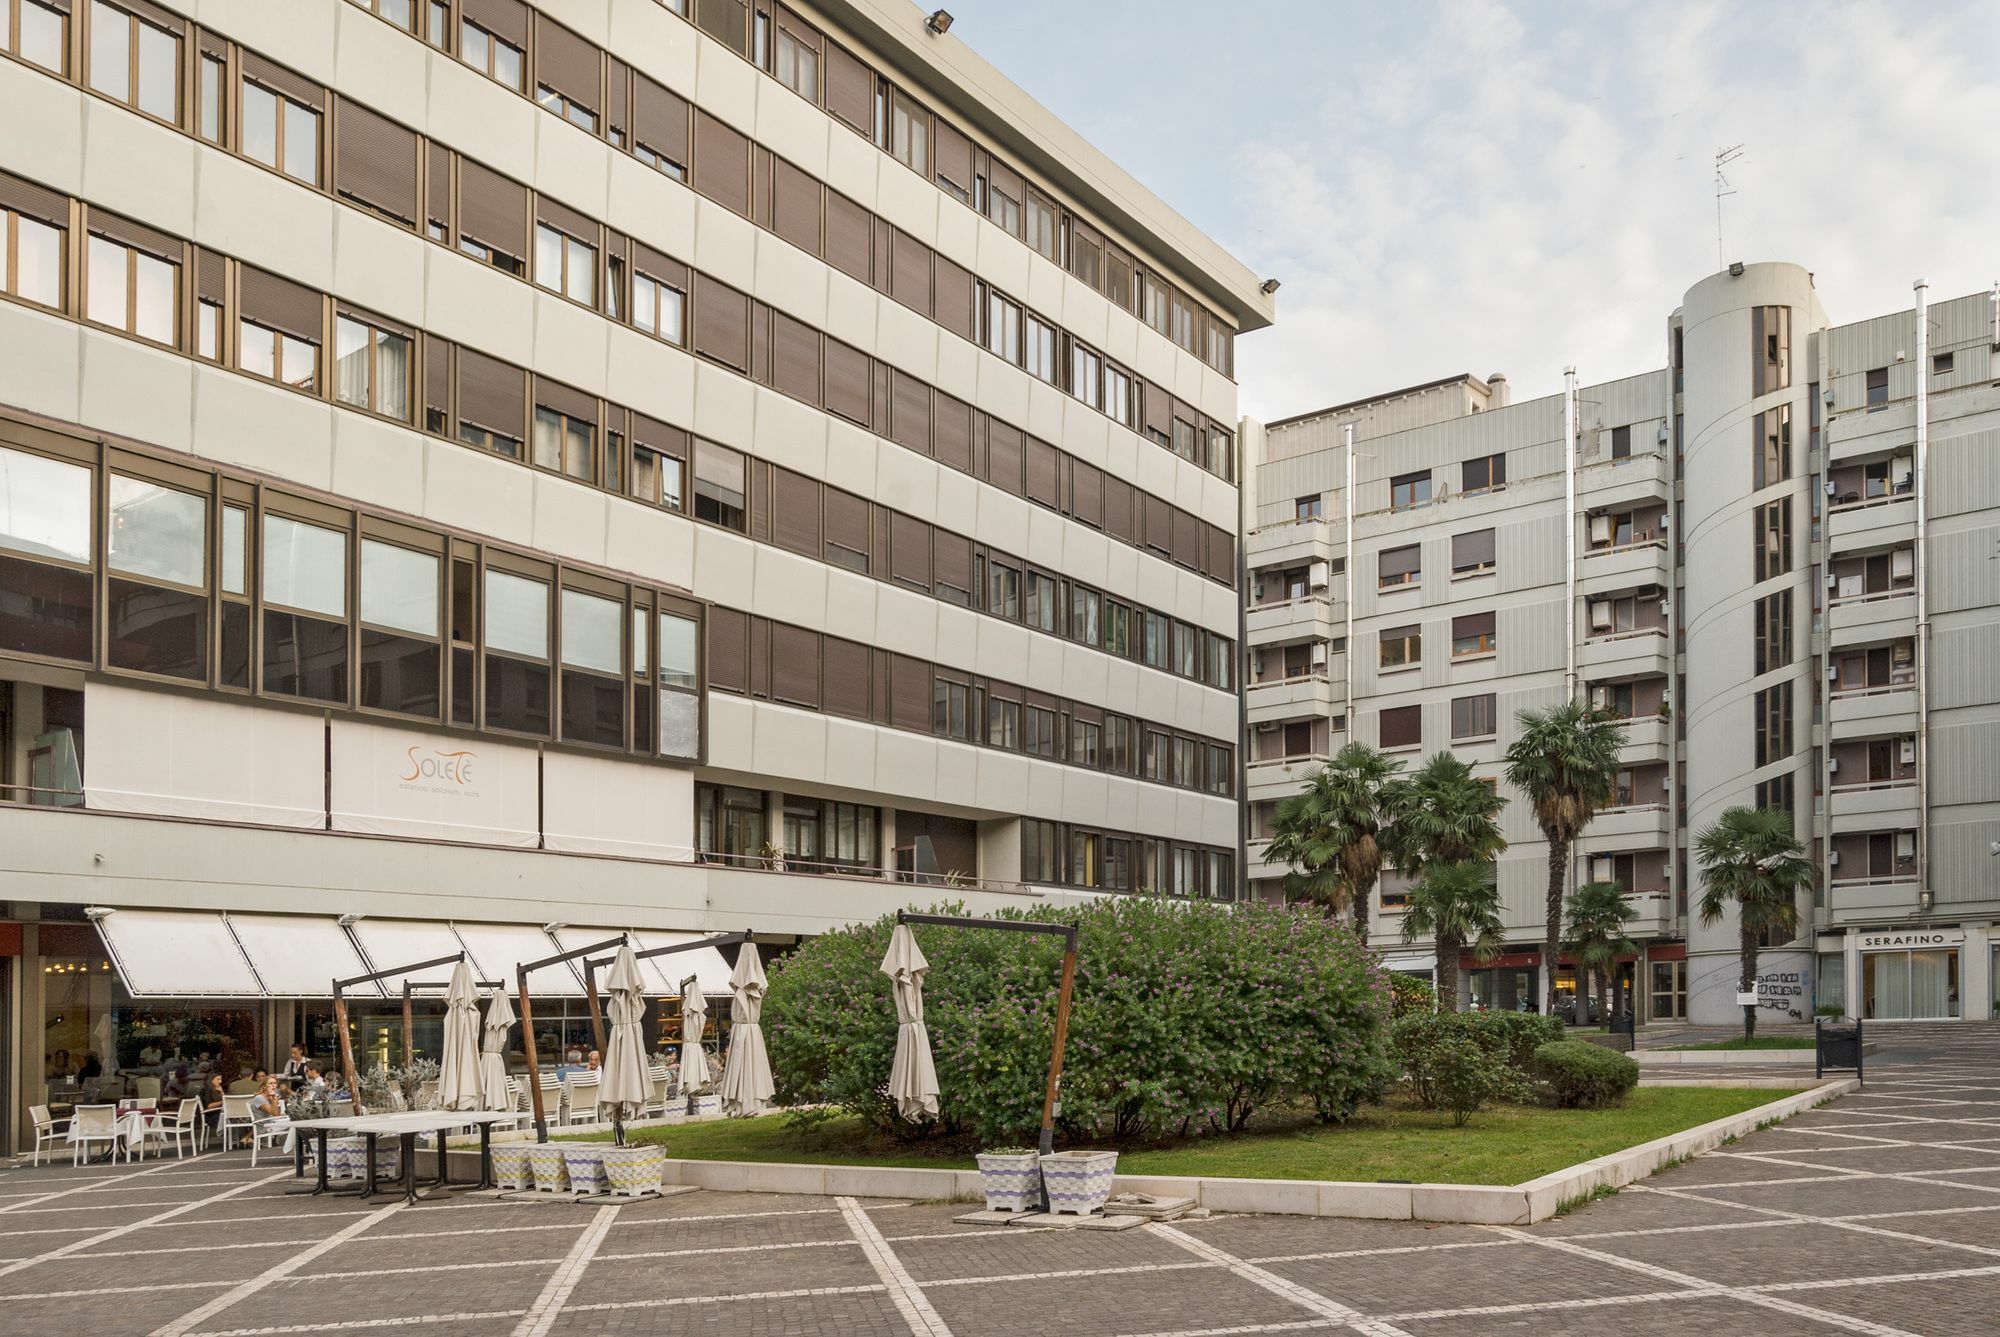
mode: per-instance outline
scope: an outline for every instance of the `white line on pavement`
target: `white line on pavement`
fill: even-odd
[[[14,1261],[0,1267],[0,1278],[41,1263],[72,1255],[94,1245],[118,1238],[139,1229],[180,1217],[184,1214],[236,1196],[262,1184],[281,1178],[285,1172],[278,1172],[265,1178],[240,1184],[211,1196],[180,1205],[142,1220],[103,1231],[32,1257]]]
[[[176,1320],[154,1330],[150,1337],[181,1337],[217,1314],[286,1277],[297,1268],[366,1231],[375,1224],[403,1210],[407,1202],[399,1201],[364,1216],[310,1247],[278,1263]]]
[[[619,1205],[596,1209],[598,1214],[551,1277],[514,1330],[514,1337],[545,1337],[562,1310],[563,1305],[580,1281],[585,1270],[622,1209]]]
[[[950,1329],[908,1273],[894,1251],[853,1197],[836,1197],[836,1203],[872,1267],[885,1286],[891,1299],[915,1337],[952,1337]]]

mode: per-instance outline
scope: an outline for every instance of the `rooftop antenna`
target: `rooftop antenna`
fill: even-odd
[[[1724,167],[1744,156],[1747,146],[1740,145],[1718,148],[1715,156],[1714,187],[1716,200],[1718,267],[1725,266],[1723,232],[1723,197],[1737,193],[1729,185],[1724,172]]]

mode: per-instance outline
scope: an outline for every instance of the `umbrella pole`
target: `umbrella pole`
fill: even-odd
[[[537,1047],[526,971],[518,971],[520,1010],[524,1051],[537,1143],[548,1142],[546,1115],[540,1083]]]
[[[1073,937],[1066,945],[1062,965],[1054,1038],[1046,1088],[1039,1148],[1042,1155],[1053,1153],[1053,1122],[1058,1106],[1059,1089],[1070,1013],[1077,956],[1075,942]]]

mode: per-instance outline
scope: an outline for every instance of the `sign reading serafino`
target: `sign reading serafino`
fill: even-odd
[[[1948,929],[1865,932],[1858,935],[1859,951],[1866,952],[1888,950],[1920,950],[1958,947],[1964,940],[1963,929]]]

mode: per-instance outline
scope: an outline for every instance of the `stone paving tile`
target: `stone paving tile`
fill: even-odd
[[[1931,1280],[1851,1288],[1835,1288],[1789,1293],[1785,1297],[1830,1311],[1922,1333],[1926,1337],[1991,1337],[2000,1327],[2000,1277],[1990,1276]]]
[[[1402,1255],[1389,1259],[1351,1259],[1265,1264],[1270,1271],[1368,1313],[1454,1308],[1472,1303],[1508,1304],[1648,1293],[1672,1287],[1656,1279],[1594,1260],[1559,1255],[1529,1243],[1508,1243],[1495,1247]],[[1477,1276],[1477,1287],[1467,1287],[1468,1278]]]
[[[1843,1216],[1866,1213],[1943,1207],[1993,1205],[2000,1200],[2000,1195],[1970,1188],[1889,1178],[1857,1178],[1794,1184],[1772,1184],[1735,1187],[1672,1184],[1673,1188],[1688,1187],[1688,1191],[1712,1198],[1806,1214]]]
[[[309,1276],[282,1279],[211,1319],[207,1327],[234,1328],[302,1321],[292,1315],[304,1314],[340,1320],[395,1319],[442,1313],[528,1308],[539,1295],[555,1268],[523,1265],[518,1268],[459,1273],[419,1271],[377,1275],[364,1279],[327,1279]]]
[[[1607,1240],[1589,1245],[1604,1252],[1674,1270],[1731,1286],[1747,1286],[1835,1277],[1949,1270],[2000,1262],[1943,1244],[1927,1244],[1803,1221],[1762,1229],[1678,1237],[1644,1236]]]
[[[1034,1231],[1012,1228],[995,1231],[969,1232],[957,1239],[897,1241],[892,1246],[913,1279],[920,1283],[936,1279],[1048,1272],[1066,1270],[1190,1262],[1195,1257],[1175,1243],[1142,1230],[1103,1233],[1068,1230]]]
[[[88,1334],[92,1337],[142,1337],[228,1289],[219,1285],[211,1288],[69,1297],[51,1299],[11,1298],[4,1305],[5,1330],[27,1337],[41,1337],[45,1334]]]
[[[1817,1178],[1844,1171],[1810,1168],[1746,1160],[1734,1155],[1716,1152],[1654,1175],[1647,1183],[1661,1187],[1698,1189],[1703,1186],[1749,1181]]]
[[[605,1252],[699,1249],[852,1239],[851,1232],[838,1212],[810,1215],[775,1216],[744,1219],[689,1220],[629,1218],[622,1210],[604,1246]]]
[[[1973,1170],[2000,1174],[2000,1151],[1934,1146],[1912,1147],[1875,1147],[1855,1144],[1855,1150],[1793,1149],[1789,1144],[1781,1144],[1781,1150],[1770,1153],[1787,1159],[1814,1162],[1835,1172],[1848,1171],[1888,1174]]]
[[[1634,1304],[1503,1315],[1477,1315],[1421,1320],[1399,1320],[1395,1325],[1411,1337],[1490,1337],[1505,1334],[1523,1334],[1529,1337],[1682,1337],[1692,1333],[1753,1334],[1757,1337],[1835,1337],[1839,1329],[1808,1319],[1723,1297],[1701,1297]]]
[[[284,1255],[267,1256],[261,1251],[229,1250],[203,1253],[110,1258],[93,1258],[86,1255],[74,1255],[46,1261],[0,1278],[0,1297],[56,1291],[83,1290],[112,1286],[146,1286],[184,1282],[234,1283],[254,1275]]]
[[[1932,1216],[1895,1216],[1863,1222],[1868,1225],[1926,1237],[1930,1239],[1946,1240],[2000,1250],[2000,1205],[1995,1205],[1997,1210]],[[2000,1263],[2000,1258],[1993,1258],[1991,1262]]]
[[[720,1305],[651,1307],[620,1310],[565,1309],[550,1329],[554,1334],[644,1334],[656,1337],[909,1337],[910,1330],[887,1294],[876,1293],[795,1297],[781,1300],[739,1300]]]
[[[319,1255],[299,1269],[301,1274],[352,1271],[403,1267],[433,1262],[533,1260],[553,1267],[567,1255],[581,1229],[561,1236],[539,1231],[520,1234],[470,1235],[447,1240],[400,1241],[366,1232]]]
[[[577,1302],[638,1300],[747,1294],[777,1290],[876,1285],[881,1281],[858,1245],[841,1248],[822,1248],[661,1259],[617,1259],[600,1255],[590,1264],[576,1293]]]
[[[1554,1236],[1570,1236],[1617,1230],[1635,1230],[1713,1225],[1743,1220],[1746,1215],[1740,1207],[1712,1205],[1649,1192],[1642,1188],[1628,1188],[1613,1197],[1602,1199],[1536,1226],[1535,1231]]]
[[[1164,1332],[1211,1326],[1294,1322],[1314,1317],[1308,1310],[1219,1268],[1206,1268],[1184,1272],[1148,1273],[932,1287],[924,1292],[939,1315],[957,1334],[1003,1333],[1013,1337],[1097,1337],[1111,1334]]]
[[[1490,1235],[1476,1227],[1423,1222],[1350,1220],[1272,1216],[1232,1216],[1174,1223],[1176,1228],[1245,1259],[1364,1249],[1409,1247],[1490,1239]]]

